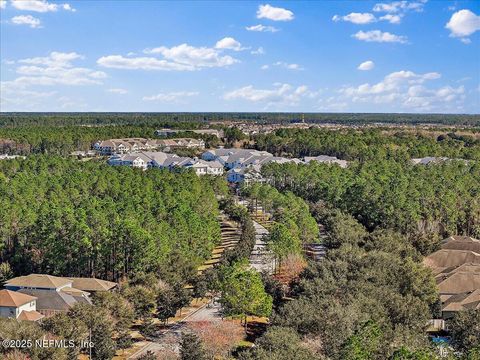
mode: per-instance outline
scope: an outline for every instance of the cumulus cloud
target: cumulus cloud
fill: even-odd
[[[42,108],[42,100],[55,94],[55,91],[38,91],[35,87],[42,86],[76,86],[101,84],[103,79],[108,76],[103,72],[83,67],[78,67],[72,62],[82,60],[83,56],[74,52],[69,53],[53,52],[45,57],[35,57],[18,60],[16,72],[19,76],[12,80],[0,82],[1,90],[1,100],[3,109],[8,108],[17,109],[37,109]]]
[[[222,96],[226,100],[243,100],[256,103],[263,103],[268,106],[273,105],[279,105],[294,106],[298,104],[302,98],[314,98],[318,93],[310,91],[306,85],[295,87],[289,84],[277,83],[270,89],[261,89],[255,88],[252,84],[226,93]]]
[[[5,9],[6,7],[6,0],[0,0],[0,9]]]
[[[22,87],[23,88],[34,85],[48,86],[57,85],[78,85],[101,84],[101,79],[108,77],[104,72],[96,71],[92,69],[80,67],[76,67],[71,63],[75,60],[83,59],[84,57],[74,52],[69,53],[53,52],[46,57],[39,57],[22,59],[17,62],[23,65],[16,67],[16,73],[21,75],[14,80],[7,82],[12,86]]]
[[[106,91],[111,93],[123,95],[128,93],[129,92],[125,89],[121,88],[111,88]]]
[[[13,24],[20,25],[27,25],[32,28],[40,28],[41,26],[41,21],[37,18],[34,17],[30,15],[20,15],[18,16],[12,17],[11,21]]]
[[[262,32],[278,32],[279,30],[279,29],[272,26],[267,26],[260,24],[256,25],[255,25],[247,27],[246,28],[247,31]]]
[[[389,3],[378,3],[374,6],[373,11],[378,12],[396,13],[401,12],[405,12],[411,10],[419,12],[423,11],[424,6],[427,1],[425,0],[423,1],[414,2],[406,1],[396,1]]]
[[[392,24],[400,24],[401,22],[402,16],[400,15],[387,14],[383,16],[382,16],[378,19],[383,20],[390,22]]]
[[[183,44],[169,48],[164,46],[151,49],[146,49],[144,52],[148,54],[160,54],[166,59],[175,63],[192,67],[193,69],[205,67],[222,67],[231,65],[240,61],[228,55],[223,55],[220,53],[220,49],[205,47],[196,47],[185,44]]]
[[[445,27],[451,31],[450,36],[459,38],[465,43],[470,43],[470,39],[468,39],[468,35],[469,36],[479,30],[480,30],[480,17],[471,11],[466,9],[457,11],[453,14],[448,22]]]
[[[268,4],[264,5],[260,5],[257,11],[257,18],[263,18],[275,21],[290,21],[294,19],[294,14],[292,11],[282,8],[278,7],[274,7]]]
[[[158,59],[153,57],[125,57],[121,55],[110,55],[101,57],[97,60],[97,64],[104,67],[109,68],[137,70],[150,70],[173,71],[191,71],[195,70],[195,67],[187,64],[182,64],[165,60]]]
[[[338,91],[342,95],[336,101],[344,101],[349,100],[355,103],[391,104],[410,111],[421,111],[419,112],[453,109],[458,109],[462,104],[465,98],[465,89],[462,85],[456,88],[449,86],[444,86],[437,88],[426,87],[426,84],[441,77],[440,73],[434,72],[419,74],[410,71],[403,70],[389,74],[380,82],[373,84],[366,83],[355,87],[355,86],[344,87]]]
[[[169,48],[164,46],[146,49],[142,52],[153,56],[134,57],[135,53],[129,53],[128,57],[120,55],[109,55],[101,57],[96,61],[99,65],[104,67],[121,69],[142,70],[177,71],[192,71],[204,68],[221,67],[225,67],[239,62],[239,60],[232,57],[233,56],[223,54],[223,50],[242,50],[241,44],[234,39],[228,37],[218,41],[215,47],[195,47],[185,43],[180,45]],[[159,54],[162,58],[154,57]]]
[[[357,69],[359,70],[366,71],[371,70],[373,69],[375,65],[373,61],[369,60],[364,62],[363,62],[359,65]]]
[[[336,22],[340,21],[344,21],[349,22],[356,24],[368,24],[376,21],[376,19],[374,15],[369,13],[350,13],[350,14],[343,16],[336,15],[331,19]]]
[[[216,42],[215,49],[228,49],[236,51],[240,51],[243,50],[243,49],[240,42],[231,37],[226,37]]]
[[[50,3],[45,0],[11,0],[11,5],[15,8],[19,10],[39,12],[43,13],[46,12],[54,12],[60,10],[58,9],[63,9],[67,11],[76,11],[68,4],[62,4]]]
[[[362,41],[371,42],[388,42],[407,43],[407,37],[399,35],[392,34],[388,32],[383,32],[379,30],[372,30],[367,32],[361,31],[356,32],[358,33],[351,35],[355,38]]]
[[[180,102],[184,102],[185,98],[196,96],[200,93],[196,92],[190,92],[182,91],[180,92],[161,93],[154,95],[150,96],[146,96],[141,100],[148,101],[169,102],[174,102],[178,103]]]

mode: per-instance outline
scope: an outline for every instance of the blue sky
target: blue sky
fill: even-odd
[[[313,112],[417,112],[480,113],[480,1],[411,1],[237,2],[94,1],[0,0],[1,111],[272,111]]]

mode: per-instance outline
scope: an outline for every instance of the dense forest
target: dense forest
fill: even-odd
[[[52,156],[38,155],[29,157],[25,160],[0,161],[0,210],[1,260],[9,263],[15,274],[42,273],[65,276],[95,276],[108,279],[117,280],[127,275],[131,276],[140,271],[153,272],[165,279],[177,276],[182,280],[188,278],[202,261],[210,256],[211,250],[220,239],[220,229],[217,220],[218,206],[210,179],[198,177],[192,172],[173,173],[159,170],[144,172],[121,167],[112,167],[96,162],[81,162]]]
[[[409,131],[389,128],[381,129],[369,129],[331,130],[315,128],[308,129],[281,129],[269,134],[254,136],[255,148],[279,155],[285,154],[297,157],[321,155],[328,155],[347,160],[358,160],[399,159],[404,160],[414,158],[433,156],[440,156],[452,158],[473,159],[480,160],[480,139],[475,132],[466,132],[466,134],[459,135],[453,132],[441,131]]]
[[[270,113],[266,112],[256,113],[211,112],[209,113],[4,113],[0,114],[0,126],[51,125],[57,126],[76,125],[143,125],[160,126],[167,122],[179,123],[186,122],[205,123],[219,121],[234,121],[262,123],[287,123],[305,121],[315,123],[361,124],[387,123],[392,124],[434,124],[467,125],[479,126],[480,122],[480,117],[476,115],[460,114],[413,114],[401,113],[397,114],[373,113]]]
[[[309,165],[272,164],[263,169],[265,175],[280,191],[289,190],[311,202],[323,201],[352,215],[370,230],[377,228],[391,228],[410,236],[412,240],[423,253],[431,252],[440,239],[450,235],[461,234],[480,237],[480,164],[476,161],[467,164],[457,161],[425,166],[403,162],[380,160],[362,163],[354,163],[345,169],[339,167],[313,163]]]

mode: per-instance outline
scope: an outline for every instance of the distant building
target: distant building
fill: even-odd
[[[335,157],[323,155],[318,155],[320,156],[310,157],[304,157],[304,162],[308,164],[309,163],[313,161],[314,162],[332,164],[336,164],[343,168],[345,168],[348,166],[348,162],[345,160],[341,160]]]
[[[461,161],[465,163],[466,163],[470,162],[468,160],[460,159],[452,159],[445,157],[426,157],[422,158],[415,158],[411,159],[411,162],[415,165],[424,165],[439,164],[450,161]]]
[[[159,137],[164,137],[173,136],[177,134],[177,133],[186,132],[192,132],[198,134],[208,135],[212,135],[215,136],[219,138],[223,138],[224,135],[222,130],[212,129],[197,129],[193,130],[189,129],[160,129],[155,131],[155,135]]]
[[[196,160],[192,163],[185,166],[185,168],[190,168],[194,170],[197,175],[222,175],[224,171],[224,167],[220,162],[216,161],[207,161],[199,159],[200,160]]]
[[[113,155],[107,162],[111,165],[116,166],[127,166],[144,170],[151,168],[159,168],[172,170],[178,168],[193,169],[197,175],[205,175],[209,174],[214,175],[223,175],[223,165],[217,161],[207,161],[195,158],[176,156],[178,155],[162,152],[140,152],[138,153],[133,153]]]
[[[29,295],[5,289],[0,291],[0,317],[7,318],[12,318],[20,320],[33,321],[40,321],[45,316],[36,311],[36,304],[37,298]]]
[[[265,181],[260,172],[259,165],[254,167],[246,168],[233,168],[227,172],[227,181],[231,183],[236,184],[244,183],[247,185],[253,182],[263,182]]]

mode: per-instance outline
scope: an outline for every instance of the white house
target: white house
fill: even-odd
[[[45,316],[36,311],[36,305],[37,297],[5,289],[0,291],[0,317],[7,318],[14,318],[19,320],[36,321],[41,319]]]
[[[224,166],[218,161],[207,161],[199,159],[197,159],[192,163],[188,165],[184,166],[187,168],[190,168],[194,170],[197,175],[222,175],[224,171]]]
[[[133,154],[113,155],[107,162],[108,164],[114,166],[129,166],[135,168],[139,168],[145,170],[148,168],[151,159],[142,153],[131,153]]]
[[[313,161],[315,162],[331,164],[336,164],[343,168],[345,168],[348,166],[348,162],[345,160],[341,160],[335,157],[323,155],[318,155],[320,156],[312,157],[304,157],[304,162],[308,164],[309,163]]]

